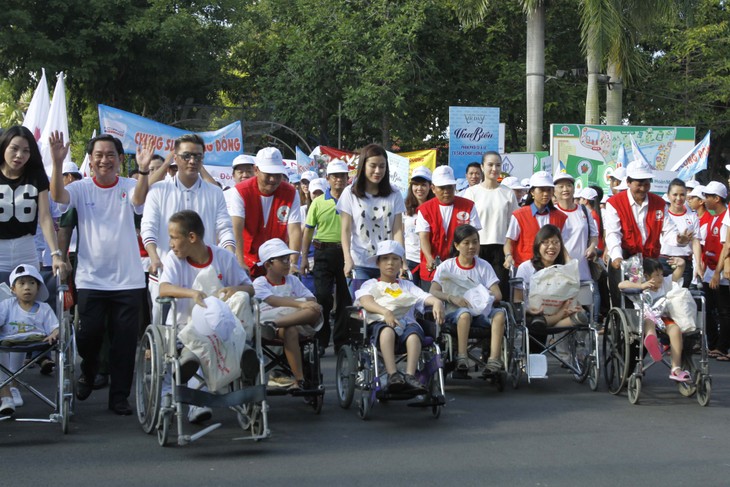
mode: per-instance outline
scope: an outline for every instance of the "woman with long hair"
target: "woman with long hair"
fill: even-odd
[[[378,277],[379,271],[375,262],[375,255],[378,242],[389,240],[394,240],[404,245],[402,215],[405,211],[404,200],[399,192],[391,186],[386,150],[378,144],[370,144],[362,148],[359,154],[357,175],[353,183],[344,190],[337,204],[337,208],[342,218],[342,244],[345,261],[344,271],[346,275],[352,274],[353,280],[352,291],[356,290],[365,280]],[[404,259],[402,268],[407,269]]]
[[[419,236],[416,232],[417,208],[422,204],[435,197],[430,185],[432,175],[430,170],[423,165],[414,169],[409,186],[405,202],[406,211],[403,215],[403,226],[406,256],[408,267],[412,274],[414,284],[420,286],[420,276],[417,269],[420,263],[420,240]]]

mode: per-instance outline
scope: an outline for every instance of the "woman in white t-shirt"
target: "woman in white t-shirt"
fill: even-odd
[[[417,209],[420,205],[435,197],[433,192],[430,187],[432,172],[424,166],[420,166],[415,168],[412,174],[407,196],[405,200],[406,211],[403,215],[403,223],[406,257],[407,265],[413,276],[412,282],[416,285],[420,287],[420,275],[416,269],[420,263],[420,239],[416,229],[416,222],[418,214]]]
[[[356,178],[352,184],[345,189],[337,203],[337,209],[342,219],[342,244],[345,262],[344,271],[347,276],[352,272],[354,292],[365,280],[379,277],[379,272],[374,259],[378,242],[389,240],[394,240],[404,245],[402,214],[405,210],[403,196],[391,185],[386,150],[378,144],[369,144],[360,151]],[[408,269],[404,259],[403,270]]]
[[[695,274],[702,278],[702,272],[698,264],[696,273],[693,261],[701,263],[702,251],[699,228],[699,219],[696,213],[687,210],[685,205],[687,193],[685,182],[675,178],[670,183],[667,193],[670,204],[667,215],[675,224],[676,229],[662,234],[660,238],[661,247],[659,260],[663,267],[665,273],[671,273],[672,269],[668,262],[670,258],[677,257],[682,258],[685,262],[683,278],[683,287],[689,287]],[[680,245],[676,244],[680,240],[687,243]],[[682,239],[677,238],[681,235]]]

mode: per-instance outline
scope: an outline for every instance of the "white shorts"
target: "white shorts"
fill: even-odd
[[[12,272],[17,266],[22,264],[34,266],[40,270],[39,262],[33,235],[26,235],[15,239],[0,239],[0,272]]]

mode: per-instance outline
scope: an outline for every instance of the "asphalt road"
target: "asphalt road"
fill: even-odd
[[[438,420],[427,410],[411,408],[400,402],[375,405],[370,421],[360,420],[354,407],[343,411],[336,402],[334,384],[334,360],[329,349],[323,363],[327,390],[323,412],[318,416],[298,398],[274,397],[269,399],[271,438],[260,442],[230,440],[244,435],[231,411],[217,409],[213,418],[224,426],[188,446],[159,447],[155,437],[143,434],[135,416],[119,417],[106,410],[106,390],[96,392],[86,401],[78,404],[69,435],[62,435],[60,425],[0,421],[0,455],[3,464],[0,486],[33,485],[115,486],[322,485],[383,485],[606,486],[730,486],[730,414],[730,364],[712,361],[713,393],[709,407],[700,407],[694,398],[682,398],[667,377],[667,368],[652,367],[645,379],[640,405],[630,405],[625,394],[612,397],[602,383],[598,393],[573,381],[566,371],[551,365],[549,379],[501,392],[479,380],[447,382],[447,404]],[[27,404],[18,410],[18,416],[48,414],[48,409],[25,393]],[[43,390],[50,390],[51,381],[32,370],[30,376]]]

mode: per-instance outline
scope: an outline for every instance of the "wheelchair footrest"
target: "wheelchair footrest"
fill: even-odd
[[[423,407],[430,407],[441,406],[445,405],[445,398],[439,395],[437,396],[433,396],[429,398],[425,398],[423,401],[408,403],[407,406],[420,408]]]
[[[231,407],[254,402],[260,402],[266,399],[266,387],[262,385],[257,385],[234,391],[224,394],[215,394],[205,391],[189,388],[185,386],[176,386],[175,391],[177,400],[182,403],[203,407]]]

